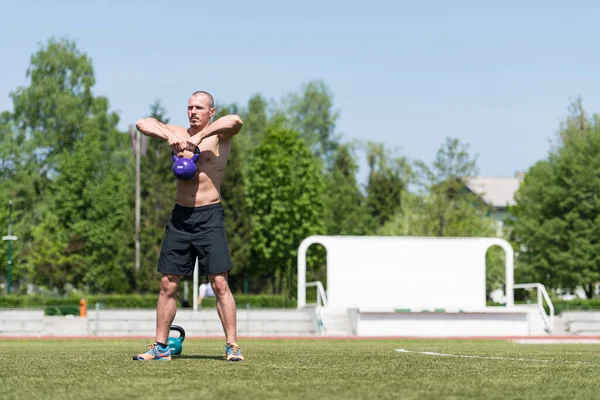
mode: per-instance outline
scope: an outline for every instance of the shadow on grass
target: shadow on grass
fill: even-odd
[[[220,360],[224,361],[226,357],[222,356],[218,356],[198,355],[180,355],[176,356],[172,356],[173,360],[180,359],[191,359],[210,360]]]

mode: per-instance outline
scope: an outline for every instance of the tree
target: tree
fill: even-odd
[[[268,122],[269,116],[267,110],[267,101],[259,94],[255,94],[248,100],[247,110],[244,114],[244,137],[252,143],[257,143],[264,132]]]
[[[225,215],[225,223],[228,239],[231,258],[233,266],[229,278],[229,283],[233,291],[243,289],[251,278],[252,272],[250,261],[251,235],[252,231],[251,224],[251,217],[246,194],[247,187],[246,166],[248,159],[247,155],[250,150],[246,145],[252,142],[247,135],[253,135],[253,137],[260,137],[260,129],[264,129],[261,115],[260,96],[255,96],[250,100],[249,107],[254,109],[256,114],[243,117],[244,125],[241,131],[231,141],[231,151],[221,186],[221,199]],[[217,119],[228,114],[240,114],[241,110],[235,103],[224,106],[218,107],[213,119]]]
[[[157,267],[167,222],[172,210],[176,192],[176,181],[172,172],[171,149],[166,141],[148,136],[143,136],[147,143],[146,150],[141,152],[141,191],[140,195],[141,199],[140,244],[141,255],[139,276],[137,278],[137,286],[139,291],[157,291],[160,283],[160,275],[157,271]],[[167,111],[163,106],[160,101],[156,101],[150,105],[149,117],[154,118],[168,125]]]
[[[132,214],[130,201],[132,190],[132,162],[128,147],[128,138],[116,129],[117,119],[115,115],[107,117],[107,102],[101,102],[96,115],[91,115],[81,124],[84,135],[76,140],[71,150],[57,154],[55,176],[48,186],[42,226],[50,227],[63,240],[55,243],[47,242],[48,231],[36,230],[34,234],[32,261],[34,271],[38,262],[43,266],[51,260],[42,258],[36,252],[46,245],[59,247],[46,250],[60,253],[63,261],[62,266],[56,269],[56,274],[51,283],[61,290],[68,283],[76,287],[86,287],[92,291],[128,291],[133,280],[130,258],[118,256],[124,254],[125,244],[129,243],[126,234],[132,234],[130,218]]]
[[[3,172],[13,179],[7,185],[15,202],[17,226],[16,232],[22,241],[16,255],[20,264],[26,265],[30,281],[63,291],[67,283],[80,287],[86,284],[86,275],[95,269],[117,264],[123,270],[122,258],[116,257],[117,250],[124,245],[119,233],[128,229],[123,223],[116,223],[111,230],[94,230],[94,224],[106,224],[105,217],[91,218],[100,205],[97,199],[103,188],[114,197],[113,205],[126,197],[127,185],[119,185],[120,190],[104,186],[116,172],[127,173],[131,162],[120,156],[118,150],[124,146],[126,136],[117,130],[118,116],[109,111],[108,99],[93,95],[91,90],[95,82],[93,69],[89,58],[78,50],[73,41],[52,39],[32,57],[27,75],[31,80],[30,86],[18,88],[13,94],[14,113],[3,117],[7,140],[23,144],[19,156],[6,164]],[[104,243],[102,250],[92,243]]]
[[[129,136],[119,133],[119,139],[123,142],[109,154],[105,154],[105,161],[98,166],[102,174],[95,180],[96,184],[88,186],[86,196],[90,198],[90,207],[86,216],[83,235],[85,239],[87,269],[82,282],[90,291],[105,293],[124,293],[132,291],[138,287],[135,274],[134,255],[134,218],[133,195],[134,190],[133,171],[133,162],[130,151],[127,147]]]
[[[366,144],[367,150],[367,160],[369,168],[368,184],[366,190],[367,196],[366,205],[370,218],[370,230],[375,231],[385,224],[401,208],[402,194],[409,183],[411,172],[407,162],[403,157],[393,157],[391,153],[385,150],[383,144],[377,143],[369,142]]]
[[[325,222],[326,234],[331,235],[362,235],[367,233],[369,229],[368,222],[368,216],[364,197],[356,180],[356,175],[358,168],[353,152],[353,146],[349,144],[342,144],[336,150],[331,170],[326,177],[326,186],[325,209],[326,213]]]
[[[267,103],[261,94],[255,94],[249,100],[245,108],[240,107],[236,104],[231,104],[217,108],[217,110],[213,119],[231,113],[240,115],[243,120],[243,126],[234,143],[236,148],[235,157],[240,157],[239,162],[244,170],[244,174],[247,174],[247,168],[249,165],[255,146],[260,142],[268,124],[272,117],[269,112]]]
[[[335,126],[340,113],[333,111],[333,94],[327,85],[322,81],[316,81],[310,81],[303,86],[301,95],[294,93],[290,94],[285,101],[285,113],[288,118],[290,128],[297,131],[313,151],[316,156],[322,158],[326,165],[331,159],[331,155],[337,146],[339,140],[335,132]]]
[[[0,226],[7,228],[8,222],[8,202],[13,201],[12,228],[12,234],[17,236],[19,240],[12,243],[13,252],[12,267],[12,273],[13,291],[19,289],[18,282],[26,279],[30,272],[27,261],[24,257],[26,250],[31,245],[31,225],[39,221],[38,215],[31,211],[41,198],[41,189],[47,185],[47,178],[38,174],[40,166],[32,154],[35,147],[31,141],[27,139],[24,129],[18,127],[17,123],[10,112],[0,112]],[[5,241],[4,246],[0,246],[0,260],[7,260],[7,247]],[[1,275],[7,276],[7,263],[3,262],[0,266]]]
[[[253,154],[253,161],[249,168],[249,176],[247,197],[252,217],[252,247],[253,267],[268,273],[272,279],[272,290],[277,293],[282,293],[284,280],[287,276],[289,294],[294,276],[297,251],[300,242],[308,236],[323,233],[323,197],[324,185],[322,175],[322,164],[312,153],[297,132],[285,128],[282,121],[274,121],[268,128]]]
[[[88,56],[81,53],[74,42],[66,39],[58,40],[51,38],[44,47],[31,57],[31,64],[25,75],[32,80],[28,87],[19,87],[12,95],[14,111],[14,118],[36,144],[39,150],[36,156],[47,161],[52,168],[53,156],[73,149],[74,144],[86,134],[82,126],[88,118],[101,110],[106,99],[93,97],[91,89],[95,83],[92,64]]]
[[[509,210],[516,217],[510,224],[511,239],[517,248],[519,267],[516,272],[522,280],[540,282],[553,289],[571,291],[581,286],[588,297],[594,296],[594,287],[600,278],[600,195],[600,119],[597,115],[587,118],[579,100],[572,107],[560,130],[561,141],[550,153],[547,159],[537,162],[527,173],[516,195],[516,205]]]
[[[377,231],[379,235],[458,237],[495,237],[497,233],[495,223],[490,216],[490,210],[480,198],[466,189],[466,178],[477,174],[476,158],[471,156],[467,145],[456,139],[447,138],[438,151],[436,158],[431,167],[420,161],[415,163],[420,193],[403,192],[401,208],[391,219]],[[504,256],[500,248],[493,247],[487,254],[487,271],[486,278],[488,295],[494,290],[502,287],[505,281]]]
[[[480,200],[477,196],[466,190],[466,179],[478,174],[476,158],[469,155],[469,146],[453,138],[446,138],[445,142],[438,150],[435,160],[431,168],[419,160],[416,164],[419,177],[419,184],[429,196],[425,198],[422,205],[429,217],[422,226],[429,235],[440,236],[469,236],[484,233],[488,235],[493,229],[493,225],[490,219],[485,217],[490,211]]]

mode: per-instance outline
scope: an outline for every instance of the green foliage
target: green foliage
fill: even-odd
[[[296,299],[291,299],[287,296],[281,295],[268,295],[264,294],[258,295],[254,295],[234,294],[236,305],[238,310],[242,310],[248,308],[252,309],[259,308],[296,308],[297,304]],[[216,307],[216,299],[213,297],[209,297],[202,300],[202,308],[212,308]]]
[[[308,236],[323,233],[323,207],[324,185],[322,175],[322,165],[295,131],[291,131],[283,127],[281,123],[276,122],[269,126],[253,154],[253,162],[250,167],[247,197],[252,215],[252,254],[255,268],[267,273],[271,278],[272,288],[275,293],[282,293],[284,277],[288,279],[288,289],[294,279],[297,249],[301,241]],[[279,280],[275,282],[277,276]]]
[[[132,205],[133,201],[133,166],[125,135],[121,135],[123,142],[115,152],[105,156],[104,161],[96,163],[101,171],[106,171],[103,178],[95,185],[88,188],[87,195],[91,200],[87,215],[83,217],[85,227],[82,235],[85,239],[87,268],[83,280],[84,287],[93,292],[115,292],[126,293],[136,287],[134,265],[134,241],[133,226],[131,222],[134,218]]]
[[[134,286],[140,292],[157,291],[160,283],[160,275],[157,271],[158,262],[167,222],[172,211],[175,197],[176,183],[172,170],[171,150],[167,142],[162,140],[143,135],[141,139],[142,143],[142,154],[140,161],[141,206],[140,225],[140,269],[139,274],[136,278],[137,282]],[[150,105],[149,117],[155,118],[163,123],[168,124],[167,110],[163,107],[160,101],[156,101]],[[132,206],[134,206],[134,192],[132,191],[130,197]],[[134,179],[134,171],[128,179],[133,183]],[[135,218],[132,210],[130,222]],[[130,237],[129,242],[133,241],[134,237]],[[146,140],[146,146],[143,145]],[[135,261],[131,259],[130,263]]]
[[[244,167],[248,158],[247,154],[248,149],[243,143],[249,143],[249,138],[244,136],[250,134],[256,137],[260,137],[260,127],[258,123],[265,110],[256,103],[261,101],[260,97],[254,97],[250,102],[249,107],[255,109],[258,114],[251,118],[250,129],[244,129],[232,139],[230,155],[221,188],[221,196],[225,217],[225,222],[231,258],[233,267],[229,276],[229,284],[234,291],[243,290],[245,281],[250,279],[252,272],[250,261],[252,222],[248,203],[246,198],[247,180],[246,172]],[[238,113],[237,106],[232,105],[219,108],[215,114],[214,119],[225,115]],[[246,125],[246,119],[243,124]]]
[[[335,157],[330,171],[326,177],[326,190],[325,205],[326,215],[325,224],[326,234],[331,235],[361,235],[368,232],[369,228],[367,224],[368,220],[367,209],[365,205],[365,198],[360,189],[356,179],[356,175],[358,168],[353,152],[354,148],[349,144],[343,144],[338,147],[335,152]]]
[[[81,298],[86,300],[88,313],[93,312],[96,303],[100,303],[102,308],[155,308],[157,301],[157,294],[149,295],[127,294],[120,295],[110,294],[104,295],[76,294],[72,294],[65,296],[29,295],[9,295],[0,297],[0,308],[44,308],[46,315],[79,315],[79,306]]]
[[[170,150],[166,142],[144,136],[148,147],[141,160],[141,269],[135,275],[134,236],[135,168],[130,135],[117,129],[118,119],[105,97],[93,95],[95,80],[91,59],[71,41],[50,39],[35,52],[27,72],[28,84],[11,93],[14,111],[0,113],[0,227],[8,225],[8,200],[14,201],[12,233],[20,238],[13,245],[13,287],[24,294],[27,282],[50,291],[67,292],[71,286],[90,293],[156,292],[160,281],[156,267],[167,221],[172,209],[176,186],[171,171]],[[366,143],[368,182],[362,189],[356,180],[358,170],[355,144],[342,144],[336,130],[339,113],[334,109],[333,94],[323,81],[310,81],[275,105],[257,92],[243,108],[234,103],[218,108],[215,118],[233,112],[244,119],[243,130],[232,140],[232,150],[221,189],[233,267],[229,283],[235,291],[286,293],[287,298],[294,293],[297,247],[304,238],[314,234],[347,235],[486,236],[497,235],[488,207],[465,187],[465,178],[476,174],[476,159],[469,155],[468,146],[455,139],[446,139],[431,167],[419,161],[414,166],[379,143]],[[567,289],[582,285],[589,291],[600,276],[598,264],[598,205],[597,116],[588,119],[578,101],[561,129],[559,149],[530,171],[513,212],[512,239],[519,257],[518,280],[537,281]],[[504,276],[502,251],[492,248],[488,253],[488,291],[498,287]],[[312,246],[308,254],[308,279],[326,280],[324,248]],[[149,115],[168,123],[165,108],[157,101],[151,105]],[[0,277],[6,276],[6,246],[0,247]],[[416,182],[421,191],[410,192]]]
[[[327,85],[322,81],[310,81],[302,86],[302,94],[291,93],[285,101],[285,113],[288,118],[288,123],[291,129],[297,131],[313,151],[316,156],[321,158],[326,162],[330,160],[332,152],[336,149],[339,140],[335,132],[335,125],[340,113],[333,111],[333,94]]]
[[[431,236],[495,236],[495,227],[491,218],[486,218],[491,210],[475,195],[466,188],[466,178],[477,175],[476,158],[471,157],[468,151],[468,145],[462,143],[457,139],[447,138],[445,143],[439,148],[436,158],[431,167],[421,162],[416,162],[418,181],[425,195],[419,201],[418,208],[423,212],[420,224],[412,224],[423,231],[417,234]]]
[[[564,311],[585,310],[596,311],[600,310],[600,299],[583,299],[561,300],[553,299],[552,301],[556,315],[560,314]],[[545,302],[544,303],[547,314],[549,311]]]
[[[250,149],[253,144],[258,143],[267,125],[269,118],[267,110],[267,102],[260,94],[256,94],[249,99],[247,109],[243,116],[244,124],[242,132],[243,142],[245,144],[244,149]]]
[[[101,295],[79,294],[71,294],[67,296],[21,295],[14,295],[0,296],[0,308],[38,308],[51,309],[49,316],[64,312],[60,310],[76,310],[79,315],[79,303],[81,299],[86,299],[88,312],[92,312],[96,303],[101,303],[101,308],[155,308],[158,299],[157,294],[107,294]],[[295,308],[297,305],[296,301],[280,295],[254,295],[234,294],[238,309],[251,308]],[[215,297],[209,297],[202,300],[202,308],[215,308]],[[188,299],[189,303],[192,304],[192,299]]]
[[[490,209],[474,194],[465,188],[466,178],[476,174],[476,160],[469,155],[467,146],[456,139],[448,138],[438,151],[437,156],[431,167],[421,162],[415,163],[421,189],[421,194],[403,193],[401,207],[393,217],[376,232],[381,235],[455,237],[494,237],[498,234],[496,224],[490,216]],[[494,290],[502,287],[505,281],[504,254],[500,248],[492,247],[486,255],[487,268],[486,283],[488,295]]]
[[[578,298],[569,300],[563,300],[550,294],[553,307],[554,307],[554,315],[560,315],[566,311],[593,311],[597,312],[600,311],[600,299],[596,298],[588,299],[582,299]],[[532,291],[524,295],[527,297],[523,300],[517,300],[515,297],[515,304],[535,304],[537,303],[535,291]],[[487,306],[504,307],[504,305],[495,303],[488,301]],[[546,313],[547,314],[551,313],[547,303],[544,301],[543,306]]]
[[[385,149],[383,144],[379,143],[367,142],[367,159],[369,170],[366,205],[369,215],[370,231],[376,231],[395,215],[394,214],[402,207],[402,195],[410,180],[411,170],[405,158],[401,157],[393,157],[391,153]]]
[[[11,94],[14,107],[14,120],[18,122],[18,126],[26,130],[28,138],[34,141],[37,147],[45,150],[45,159],[52,165],[53,156],[72,149],[77,141],[86,135],[84,126],[89,117],[105,111],[106,99],[93,97],[91,89],[95,83],[94,74],[90,59],[78,50],[75,43],[66,39],[58,40],[52,38],[31,57],[31,64],[27,71],[26,77],[31,79],[31,84],[27,87],[21,87]]]
[[[2,193],[15,202],[15,230],[20,242],[16,247],[15,264],[23,268],[16,277],[44,286],[62,289],[69,283],[81,286],[90,285],[91,289],[108,289],[127,290],[130,282],[123,266],[127,257],[124,236],[128,229],[128,205],[126,200],[131,188],[126,174],[131,171],[131,159],[122,152],[126,137],[116,129],[119,116],[108,111],[108,100],[103,97],[93,97],[91,90],[95,82],[92,65],[88,57],[80,52],[72,41],[51,39],[32,58],[27,74],[31,81],[29,86],[19,88],[11,94],[14,104],[14,113],[3,113],[2,126],[6,135],[2,138],[12,149],[14,143],[22,143],[18,160],[7,157],[2,173],[15,178],[6,183]]]
[[[600,121],[597,116],[587,118],[578,102],[572,109],[561,129],[560,135],[562,142],[549,154],[548,158],[535,164],[528,172],[516,195],[516,204],[510,211],[516,218],[511,224],[511,237],[517,250],[519,266],[516,272],[521,280],[540,282],[552,289],[574,290],[578,286],[583,287],[588,297],[592,297],[595,284],[600,278],[600,182]]]

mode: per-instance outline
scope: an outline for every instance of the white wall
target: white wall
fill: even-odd
[[[480,309],[485,307],[486,253],[491,245],[500,245],[507,253],[506,275],[507,279],[507,305],[512,306],[513,264],[512,248],[505,240],[493,238],[442,238],[347,236],[312,236],[301,243],[298,253],[298,308],[305,305],[306,250],[311,244],[320,243],[327,249],[327,295],[330,308],[411,308]]]

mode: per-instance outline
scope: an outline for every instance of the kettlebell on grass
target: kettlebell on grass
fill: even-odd
[[[181,326],[175,325],[170,326],[170,331],[175,331],[179,332],[179,337],[168,337],[168,345],[170,349],[172,355],[180,355],[182,352],[182,344],[185,338],[185,331]]]

